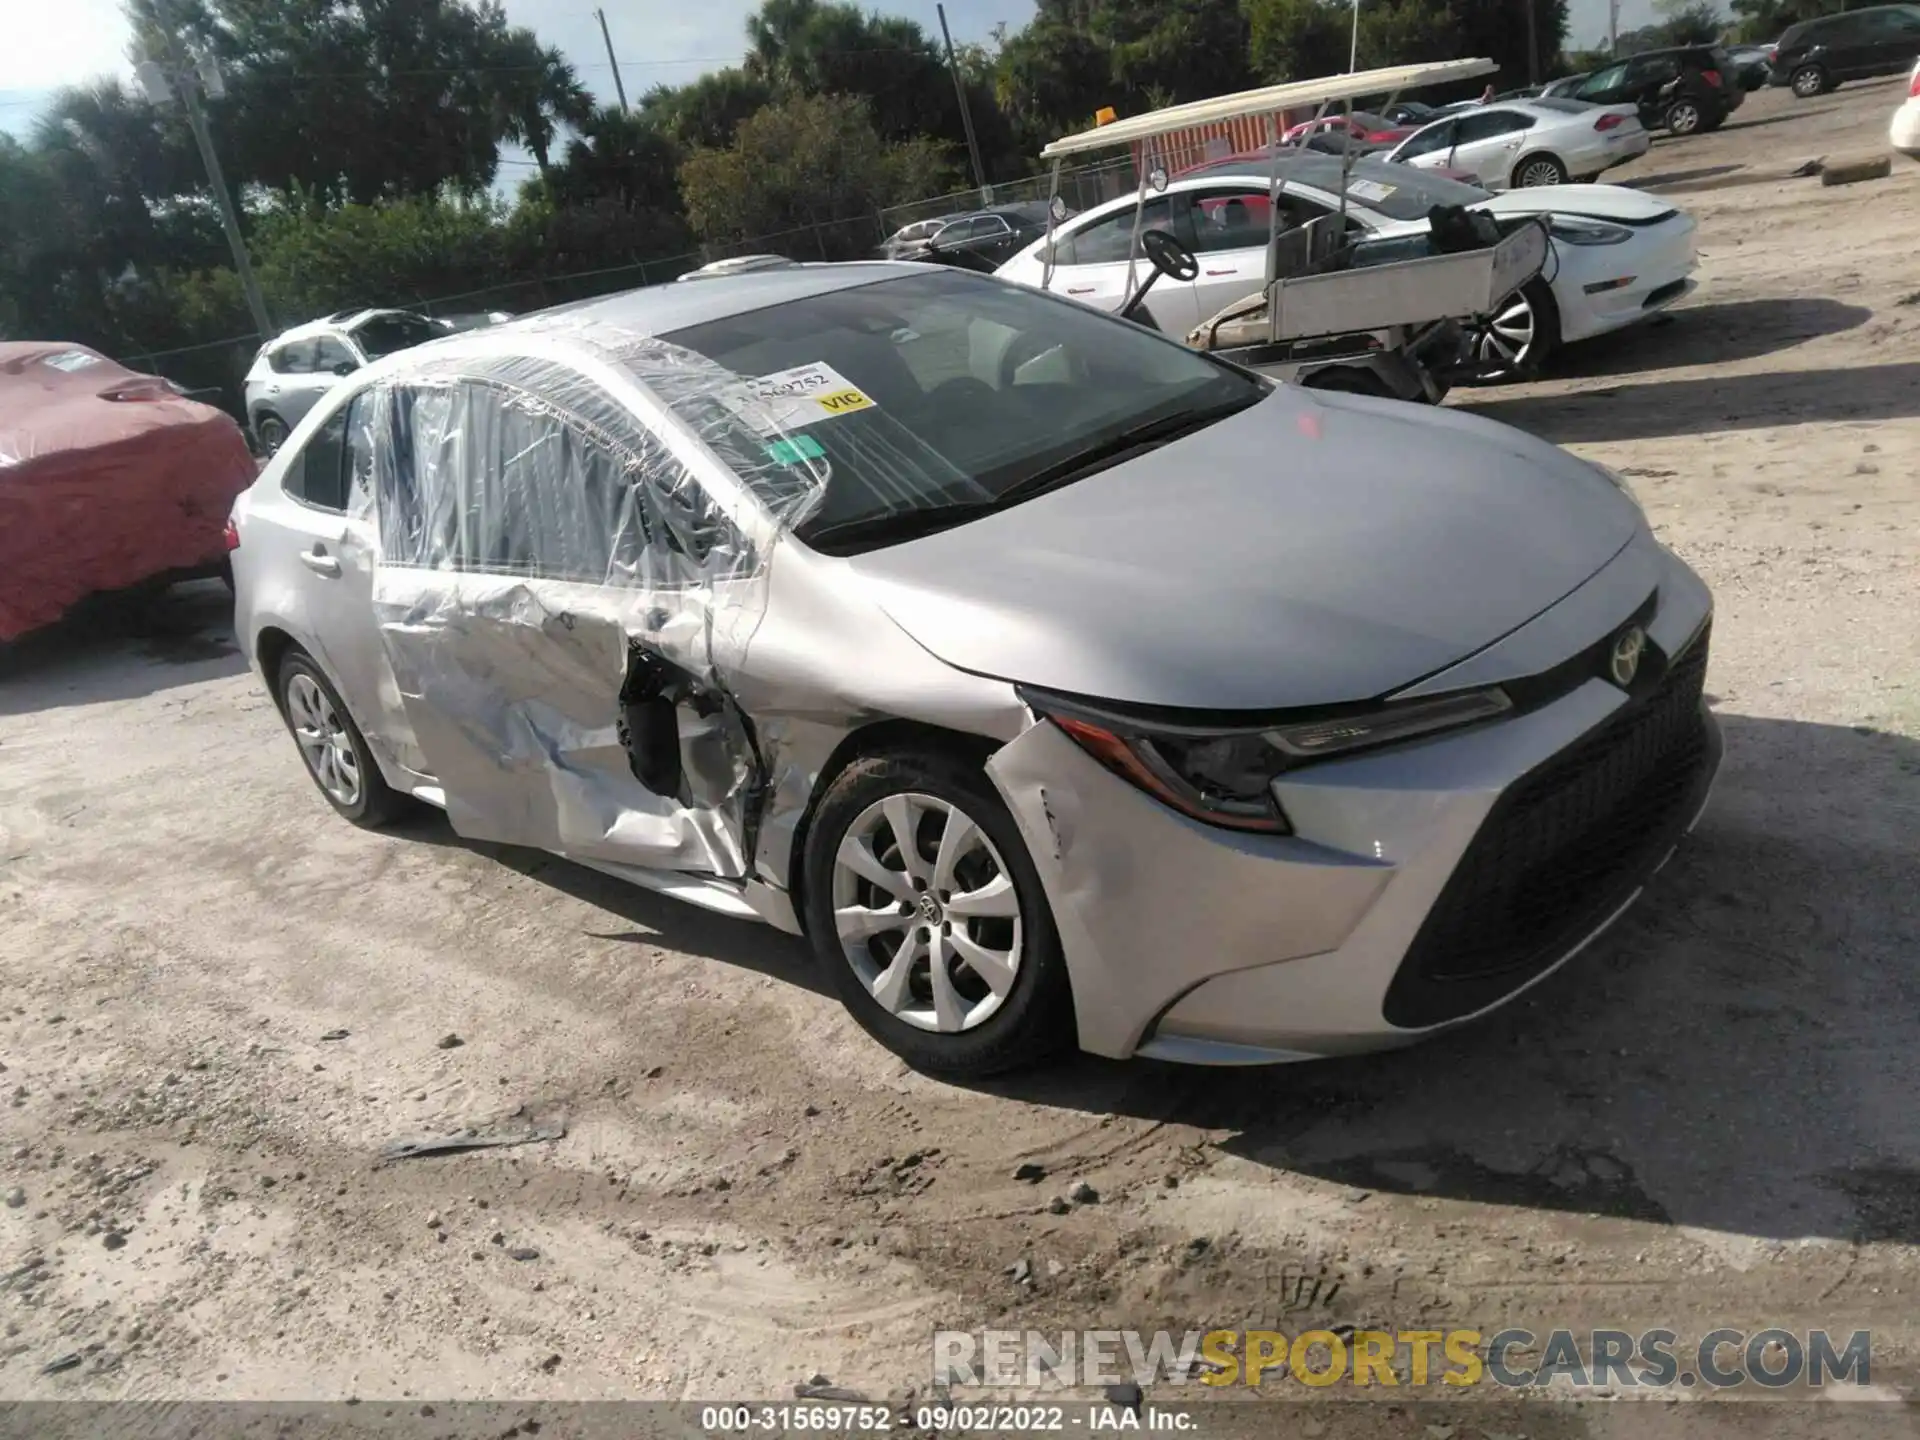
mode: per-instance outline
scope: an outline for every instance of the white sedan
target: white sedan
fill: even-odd
[[[1568,185],[1498,194],[1405,165],[1359,158],[1346,178],[1347,213],[1353,225],[1375,235],[1411,235],[1427,229],[1429,212],[1436,205],[1460,205],[1504,216],[1548,214],[1553,241],[1545,268],[1476,338],[1477,358],[1485,373],[1538,374],[1552,350],[1645,320],[1691,292],[1696,264],[1694,218],[1652,195],[1611,185]],[[1190,283],[1157,280],[1145,303],[1162,332],[1180,336],[1265,284],[1270,184],[1263,165],[1240,161],[1188,172],[1146,200],[1143,226],[1167,230],[1196,254],[1201,271]],[[1083,212],[1060,226],[1054,240],[1053,291],[1106,311],[1118,310],[1126,295],[1136,200],[1130,195]],[[1341,157],[1302,152],[1281,161],[1280,228],[1290,229],[1338,209],[1343,175]],[[1035,287],[1043,283],[1044,237],[998,268],[999,277]]]
[[[1652,141],[1632,106],[1600,106],[1562,98],[1535,98],[1473,106],[1429,124],[1400,143],[1385,159],[1394,162],[1471,175],[1486,190],[1497,191],[1591,180],[1610,169],[1647,153]]]
[[[1889,138],[1892,148],[1904,155],[1920,159],[1920,63],[1910,75],[1907,97],[1896,110],[1890,124]]]

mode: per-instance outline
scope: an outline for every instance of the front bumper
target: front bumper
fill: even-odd
[[[1889,140],[1891,147],[1903,155],[1920,157],[1920,99],[1909,99],[1896,109],[1889,126]]]
[[[1681,657],[1658,687],[1631,696],[1596,676],[1523,713],[1491,725],[1300,771],[1277,790],[1297,833],[1286,838],[1233,833],[1184,819],[1108,773],[1051,724],[1039,724],[997,754],[987,767],[1019,822],[1050,899],[1073,986],[1081,1047],[1098,1054],[1226,1064],[1305,1059],[1401,1045],[1484,1014],[1550,973],[1622,912],[1699,814],[1719,758],[1718,732],[1698,697],[1710,600],[1702,583],[1644,533],[1579,592],[1458,668],[1462,684],[1483,684],[1508,664],[1516,681],[1548,653],[1561,660],[1653,605],[1646,629],[1660,655]]]
[[[1562,343],[1576,343],[1642,321],[1680,301],[1698,287],[1692,276],[1698,265],[1696,245],[1698,223],[1690,216],[1678,215],[1655,226],[1649,226],[1632,240],[1617,246],[1559,246],[1563,270],[1551,284],[1560,313]]]

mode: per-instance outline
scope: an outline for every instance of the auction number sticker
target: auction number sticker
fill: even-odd
[[[814,363],[746,380],[728,400],[729,406],[760,435],[774,435],[799,429],[819,421],[878,407],[873,399],[826,363]]]
[[[1349,184],[1347,193],[1355,198],[1376,203],[1384,200],[1395,192],[1397,187],[1371,180],[1361,179]]]

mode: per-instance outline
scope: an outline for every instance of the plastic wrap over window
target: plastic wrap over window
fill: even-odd
[[[747,872],[749,795],[760,771],[752,731],[725,684],[764,608],[764,562],[780,526],[815,503],[826,480],[743,413],[741,378],[671,344],[619,344],[581,324],[537,330],[539,338],[565,334],[566,352],[536,340],[525,355],[438,356],[352,401],[349,452],[367,452],[372,477],[358,519],[377,533],[373,606],[417,746],[460,834],[552,849],[578,858],[739,878]]]

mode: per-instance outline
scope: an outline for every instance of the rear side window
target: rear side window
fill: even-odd
[[[1436,125],[1408,139],[1396,153],[1398,159],[1406,160],[1444,150],[1452,144],[1457,122],[1447,121]]]
[[[313,342],[309,340],[301,340],[287,343],[268,352],[268,364],[274,372],[284,374],[302,374],[312,372]]]
[[[347,495],[346,440],[348,425],[348,409],[344,407],[333,412],[310,438],[283,473],[282,488],[289,496],[311,507],[333,512],[345,512]]]
[[[1531,127],[1533,121],[1531,117],[1516,111],[1493,110],[1468,113],[1457,121],[1457,143],[1462,145],[1521,131]]]

